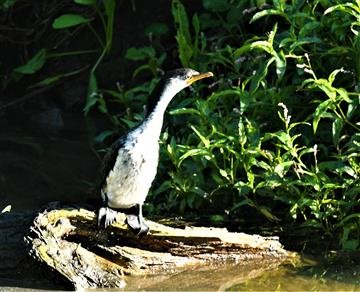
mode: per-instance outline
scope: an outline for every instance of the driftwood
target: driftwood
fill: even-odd
[[[292,255],[283,249],[277,238],[273,237],[262,237],[258,235],[249,235],[242,233],[230,233],[226,229],[197,227],[173,228],[147,220],[150,230],[149,234],[141,239],[128,230],[124,223],[116,223],[104,230],[97,227],[97,220],[95,212],[86,209],[70,208],[56,208],[44,211],[36,217],[25,240],[32,257],[51,268],[71,283],[74,288],[107,287],[124,287],[127,277],[130,282],[135,278],[126,276],[153,275],[169,275],[186,270],[206,268],[223,268],[229,264],[245,266],[248,273],[253,270],[254,275],[277,265]],[[125,214],[119,213],[117,222],[124,222]]]

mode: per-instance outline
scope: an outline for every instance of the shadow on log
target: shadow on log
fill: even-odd
[[[257,276],[262,271],[273,268],[294,255],[284,250],[276,237],[262,237],[258,235],[249,235],[242,233],[230,233],[226,229],[197,227],[173,228],[147,220],[150,230],[148,235],[140,239],[131,232],[124,223],[116,223],[106,229],[98,229],[96,214],[92,211],[80,208],[58,208],[54,207],[39,214],[33,222],[29,234],[24,238],[31,256],[60,274],[71,283],[75,289],[101,287],[124,287],[128,275],[173,275],[182,271],[197,268],[211,268],[229,265],[246,266],[248,274],[251,266]],[[118,222],[125,222],[125,214],[118,213]]]

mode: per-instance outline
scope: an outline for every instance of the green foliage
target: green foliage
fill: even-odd
[[[26,64],[20,66],[14,69],[14,72],[22,74],[33,74],[40,70],[44,65],[46,61],[47,55],[47,53],[45,49],[40,49],[34,56],[28,60]]]
[[[76,26],[81,24],[85,24],[91,21],[91,19],[86,18],[81,15],[75,14],[65,14],[60,16],[53,21],[52,27],[55,29],[62,29],[71,27]]]
[[[232,216],[248,220],[247,214],[249,207],[270,222],[286,226],[295,222],[306,228],[315,228],[336,239],[343,249],[358,249],[360,245],[360,211],[359,207],[360,173],[359,160],[360,154],[359,93],[360,81],[359,50],[360,46],[359,33],[360,2],[322,1],[309,2],[297,1],[257,1],[257,7],[251,7],[252,1],[203,1],[204,11],[190,17],[180,0],[172,0],[172,5],[179,61],[185,67],[192,67],[199,70],[213,70],[217,80],[210,88],[211,94],[202,84],[197,86],[191,96],[178,102],[175,108],[171,108],[170,125],[160,140],[163,145],[158,177],[151,198],[157,207],[180,212],[210,208],[216,214],[224,214],[224,209]],[[136,61],[146,61],[163,52],[155,52],[153,47],[134,49],[128,50],[127,58]],[[161,67],[161,61],[154,68]]]
[[[0,3],[0,10],[6,10],[13,6],[17,1],[18,0],[1,0]]]
[[[85,108],[86,113],[90,110],[91,106],[96,103],[96,100],[92,99],[98,89],[96,83],[96,78],[95,73],[96,69],[103,59],[105,55],[109,54],[112,44],[112,40],[116,2],[115,0],[99,2],[92,0],[72,0],[76,5],[84,7],[78,10],[89,9],[93,11],[92,15],[96,15],[91,18],[80,13],[65,13],[53,19],[45,19],[44,21],[52,21],[51,26],[55,32],[63,30],[64,31],[71,30],[77,27],[87,26],[91,30],[98,41],[101,49],[101,53],[92,68],[90,74],[88,92],[88,99]],[[97,49],[87,50],[89,49],[68,52],[60,51],[52,48],[58,45],[54,45],[50,48],[40,48],[21,65],[17,65],[9,74],[2,73],[0,76],[2,80],[2,89],[5,90],[8,86],[20,81],[23,76],[33,77],[29,88],[36,87],[44,87],[53,85],[62,79],[78,74],[87,68],[87,66],[70,70],[66,72],[58,72],[52,76],[44,76],[43,71],[51,67],[50,60],[69,56],[73,56],[85,54],[92,54],[98,51]],[[6,10],[11,7],[16,7],[16,3],[22,1],[0,1],[0,10]],[[92,23],[95,19],[100,19],[103,26],[103,37],[93,28]],[[47,5],[52,5],[45,2],[38,7],[33,9],[48,9]],[[28,48],[29,52],[34,48]]]
[[[155,76],[156,76],[158,70],[165,59],[167,54],[163,53],[162,53],[159,57],[153,47],[147,46],[145,47],[135,48],[133,47],[128,49],[125,55],[125,58],[134,61],[142,61],[146,62],[146,63],[140,66],[134,71],[133,76],[134,77],[135,77],[140,73],[143,71],[150,71],[154,77]]]

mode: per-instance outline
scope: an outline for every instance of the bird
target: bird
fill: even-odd
[[[127,216],[125,221],[128,226],[137,236],[141,237],[145,235],[149,232],[149,227],[144,220],[142,212],[142,207],[147,196],[152,183],[156,175],[159,158],[159,139],[163,123],[164,114],[168,105],[177,93],[199,80],[214,76],[212,72],[199,73],[198,71],[187,68],[180,68],[167,72],[161,79],[148,99],[147,108],[147,113],[141,123],[126,134],[115,140],[103,158],[99,185],[102,204],[98,211],[98,226],[105,228],[117,221],[117,212],[123,212]]]

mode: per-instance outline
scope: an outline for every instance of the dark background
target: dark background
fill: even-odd
[[[66,78],[57,85],[43,89],[29,88],[37,79],[33,76],[25,76],[19,81],[10,83],[0,95],[0,210],[10,204],[13,210],[34,209],[51,201],[82,202],[87,200],[90,188],[96,179],[100,159],[91,145],[83,110],[85,104],[89,70],[99,55],[95,53],[54,59],[49,61],[44,68],[43,75],[50,75],[54,72],[65,72],[88,66],[82,73]],[[91,31],[86,27],[72,31],[72,34],[52,29],[51,24],[54,18],[73,9],[77,9],[71,1],[50,1],[48,5],[53,8],[47,11],[45,6],[38,7],[30,1],[19,1],[9,11],[1,12],[0,47],[0,64],[3,81],[10,75],[13,68],[21,65],[41,48],[60,51],[95,48],[97,44]],[[150,41],[144,31],[148,25],[157,22],[169,23],[170,30],[172,25],[171,1],[162,0],[155,3],[147,1],[118,1],[111,54],[104,59],[96,72],[99,87],[115,89],[117,83],[121,85],[130,85],[135,82],[131,77],[135,64],[124,59],[127,48],[147,45]],[[96,131],[101,131],[111,126],[101,114],[91,113],[89,118]],[[182,1],[190,12],[201,9],[201,1]],[[165,38],[169,47],[165,49],[170,51],[176,46],[173,35],[170,31]],[[178,61],[174,58],[174,64],[165,64],[170,68],[178,67]]]

